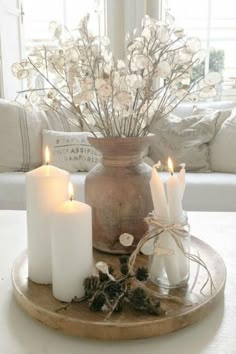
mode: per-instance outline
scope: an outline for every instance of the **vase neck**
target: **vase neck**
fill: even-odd
[[[102,153],[102,164],[105,166],[112,166],[116,167],[123,166],[134,166],[140,164],[142,161],[142,157],[150,144],[154,136],[139,137],[117,138],[88,138],[88,140],[92,146]]]
[[[129,155],[111,155],[103,154],[102,161],[101,161],[104,166],[117,167],[134,166],[139,164],[142,162],[142,158],[141,154]]]

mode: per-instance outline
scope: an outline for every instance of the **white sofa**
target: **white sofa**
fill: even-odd
[[[186,177],[186,189],[184,197],[184,209],[188,211],[196,210],[203,211],[236,211],[236,173],[227,173],[209,172],[199,173],[187,172]],[[0,172],[0,209],[25,209],[25,172],[9,172]],[[80,172],[78,173],[72,173],[71,176],[72,181],[75,187],[76,193],[75,197],[84,202],[84,184],[86,173],[84,172]],[[190,115],[192,108],[190,105],[184,104],[179,108],[178,108],[176,113],[184,117]],[[235,103],[214,103],[213,108],[233,107]],[[164,172],[160,172],[162,178],[165,182],[168,174]]]
[[[236,211],[236,174],[222,173],[187,173],[187,180],[186,189],[184,197],[184,210],[191,211],[197,210],[202,211]],[[0,209],[25,209],[25,174],[21,172],[0,173]],[[71,174],[71,180],[75,187],[75,198],[81,201],[84,201],[84,184],[86,173],[79,173]],[[160,174],[163,180],[166,181],[168,173],[162,172]]]

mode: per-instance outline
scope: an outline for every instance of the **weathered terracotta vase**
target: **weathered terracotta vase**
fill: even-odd
[[[153,208],[149,183],[151,175],[151,167],[142,161],[142,156],[145,150],[150,144],[154,136],[150,135],[146,137],[114,138],[89,138],[90,144],[102,153],[102,161],[91,170],[86,177],[85,188],[85,194],[86,202],[92,207],[93,219],[93,246],[99,250],[110,253],[130,253],[143,235],[147,230],[147,226],[144,219]],[[133,245],[127,248],[122,246],[119,241],[119,236],[124,233],[128,233],[133,235],[135,239]]]

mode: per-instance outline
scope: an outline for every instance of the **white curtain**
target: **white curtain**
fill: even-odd
[[[124,40],[127,32],[132,33],[133,29],[140,27],[141,21],[145,14],[147,14],[151,17],[158,19],[162,18],[162,0],[107,0],[107,34],[111,41],[113,54],[118,58],[123,58],[124,56],[125,41]]]

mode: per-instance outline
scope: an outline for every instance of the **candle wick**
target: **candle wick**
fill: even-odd
[[[47,167],[49,164],[48,160],[46,163]]]
[[[72,203],[73,199],[73,195],[70,196],[70,200]]]
[[[173,171],[171,171],[171,176],[173,176]]]

